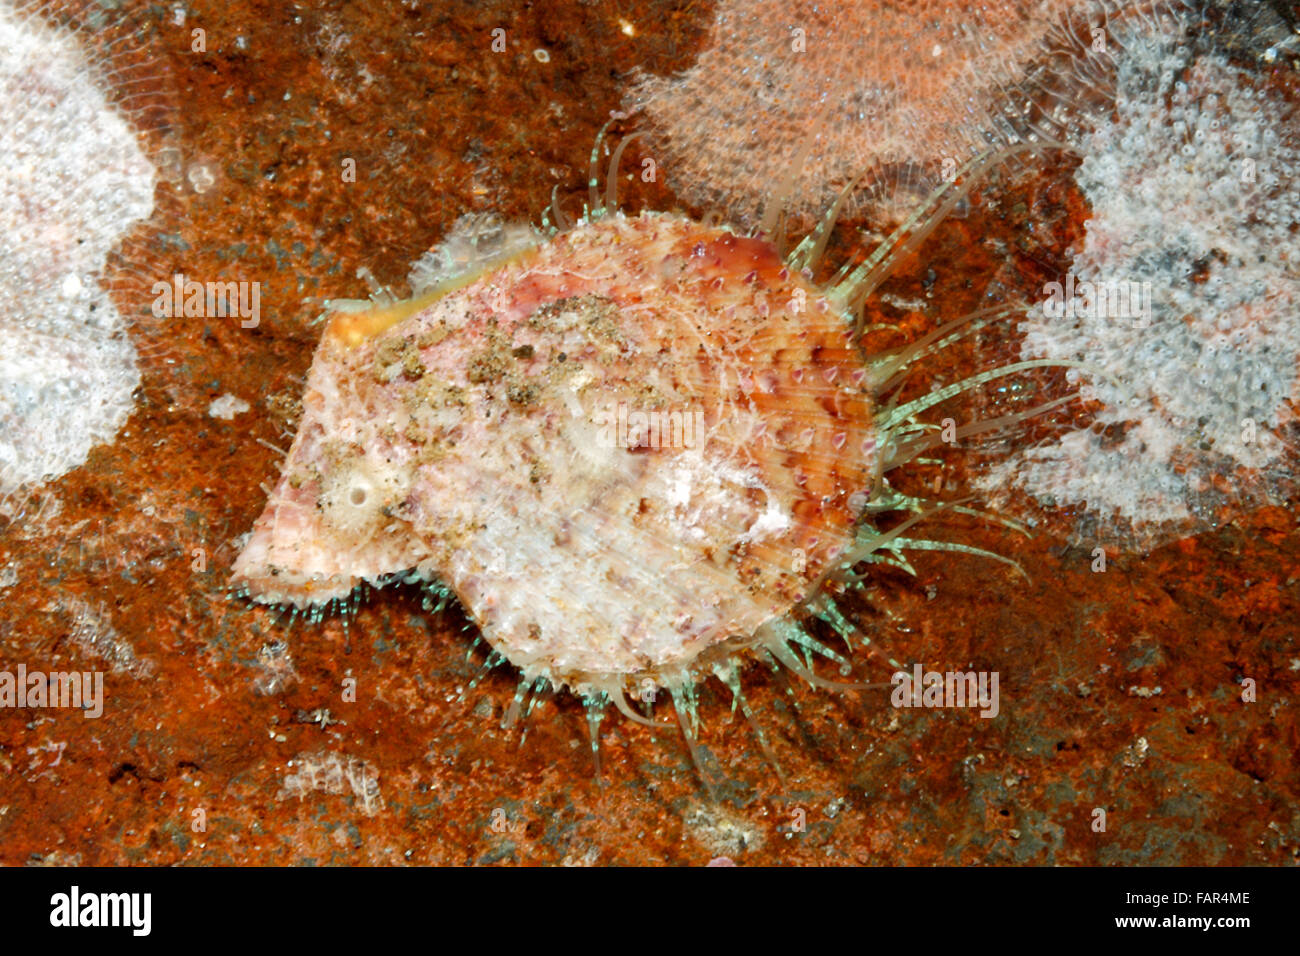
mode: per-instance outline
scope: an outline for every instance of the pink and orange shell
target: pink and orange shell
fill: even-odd
[[[235,583],[259,601],[308,607],[345,597],[359,584],[409,570],[450,587],[493,647],[528,675],[573,687],[648,677],[661,682],[733,649],[810,597],[852,546],[864,492],[872,486],[879,458],[868,379],[845,314],[805,276],[791,271],[769,243],[671,215],[615,213],[538,243],[482,275],[406,302],[332,316],[308,374],[302,419],[279,481],[234,567]]]

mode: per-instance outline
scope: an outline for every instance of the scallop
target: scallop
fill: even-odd
[[[846,316],[764,242],[673,215],[609,216],[561,235],[457,290],[420,302],[333,317],[309,371],[302,420],[281,480],[234,570],[256,599],[304,606],[344,597],[362,582],[413,569],[450,586],[493,647],[526,672],[569,686],[604,684],[624,674],[661,680],[789,613],[853,545],[858,515],[850,500],[870,487],[878,437],[865,375],[825,373],[862,366]]]
[[[308,374],[301,421],[278,483],[234,566],[234,586],[255,601],[292,606],[311,615],[342,604],[361,584],[420,579],[458,599],[493,649],[488,664],[508,662],[520,670],[520,689],[508,717],[516,717],[529,690],[550,684],[582,695],[594,730],[609,702],[632,719],[646,722],[626,701],[629,688],[667,687],[691,742],[697,681],[715,674],[740,696],[736,662],[745,650],[770,655],[817,685],[832,683],[812,672],[808,654],[848,662],[801,627],[799,615],[813,612],[850,641],[856,632],[830,594],[879,548],[898,548],[907,538],[879,534],[862,516],[876,510],[920,507],[890,491],[884,473],[937,442],[914,425],[916,414],[968,387],[1032,363],[993,370],[905,405],[876,403],[910,361],[948,340],[949,326],[898,355],[865,360],[855,336],[854,310],[881,271],[871,262],[824,289],[810,279],[824,233],[809,237],[786,259],[767,240],[671,214],[599,212],[566,231],[511,244],[506,256],[399,303],[356,303],[332,313]]]

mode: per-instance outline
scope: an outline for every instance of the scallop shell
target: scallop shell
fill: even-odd
[[[450,587],[494,648],[530,676],[577,688],[647,677],[659,683],[730,654],[807,599],[853,545],[864,490],[873,485],[878,439],[867,378],[845,313],[804,276],[789,269],[770,243],[671,215],[615,213],[575,227],[476,277],[397,305],[333,316],[308,373],[303,416],[279,482],[234,567],[235,583],[259,601],[308,607],[344,598],[359,584],[410,570]]]

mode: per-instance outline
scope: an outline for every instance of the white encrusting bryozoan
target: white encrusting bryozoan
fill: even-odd
[[[100,282],[106,259],[126,231],[153,212],[156,171],[126,117],[109,101],[94,65],[70,34],[47,25],[37,14],[4,1],[0,3],[0,221],[0,447],[0,502],[13,491],[60,475],[84,463],[93,445],[112,441],[133,407],[133,392],[141,379],[136,354],[118,311]]]
[[[1114,114],[1077,145],[1084,159],[1075,176],[1093,211],[1073,266],[1076,294],[1072,309],[1060,294],[1038,305],[1022,325],[1024,358],[1078,359],[1091,367],[1067,373],[1104,405],[1091,428],[1074,430],[998,464],[980,482],[989,493],[1019,485],[1045,505],[1084,506],[1093,521],[1141,546],[1220,523],[1226,505],[1278,500],[1294,487],[1295,449],[1288,446],[1287,430],[1294,417],[1300,347],[1300,138],[1296,110],[1214,49],[1198,52],[1185,36],[1152,33],[1124,39]],[[1136,308],[1093,308],[1080,293],[1137,291]]]

